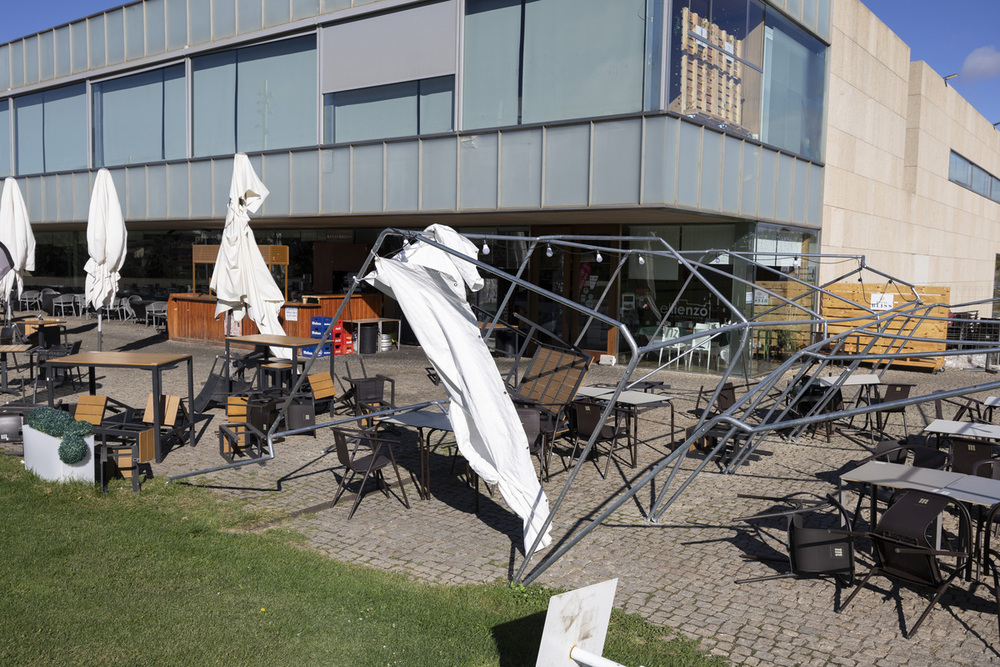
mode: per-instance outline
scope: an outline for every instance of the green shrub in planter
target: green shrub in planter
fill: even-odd
[[[88,422],[75,420],[69,412],[49,407],[41,407],[33,410],[27,415],[26,421],[27,425],[37,430],[62,440],[58,450],[59,457],[62,462],[69,465],[75,464],[84,459],[88,452],[87,446],[84,438],[93,433],[93,426]]]

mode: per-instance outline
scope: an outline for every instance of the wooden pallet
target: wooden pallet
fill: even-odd
[[[825,319],[860,318],[848,323],[832,323],[828,325],[829,336],[834,336],[874,321],[859,304],[870,306],[875,295],[881,295],[895,307],[905,303],[913,303],[916,299],[909,289],[899,286],[887,284],[838,283],[827,289],[833,295],[822,295],[822,313]],[[906,354],[907,352],[920,353],[945,351],[947,342],[947,322],[943,320],[930,321],[897,316],[886,321],[885,332],[890,335],[913,335],[917,337],[937,339],[941,342],[910,341],[900,346],[900,340],[878,337],[869,351],[876,354],[891,352]],[[927,316],[947,318],[950,299],[950,287],[919,286],[916,290],[923,304],[931,307],[925,312]],[[944,367],[945,356],[936,357],[904,357],[893,361],[893,366],[920,370],[939,371]],[[858,354],[872,343],[873,335],[859,334],[848,339],[843,348],[844,353]],[[863,363],[877,363],[878,359],[865,359]]]

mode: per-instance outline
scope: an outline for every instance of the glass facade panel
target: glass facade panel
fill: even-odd
[[[317,84],[315,36],[308,36],[238,50],[237,78],[238,82],[236,101],[237,115],[237,148],[241,151],[254,151],[312,145],[316,145],[316,98]]]
[[[522,4],[520,0],[466,0],[464,52],[463,105],[463,129],[516,125],[519,118],[519,80]]]
[[[260,29],[262,25],[262,13],[261,0],[237,0],[237,33],[244,34]]]
[[[255,151],[311,145],[316,145],[316,69],[315,36],[308,36],[200,57],[193,60],[193,127],[195,156],[217,155],[241,151]]]
[[[166,32],[164,0],[146,0],[145,5],[145,53],[150,54],[162,53],[166,48]]]
[[[324,142],[338,143],[444,132],[452,130],[454,78],[449,76],[339,92],[324,95]]]
[[[955,152],[950,153],[949,174],[949,179],[952,181],[967,187],[971,187],[972,179],[972,166],[970,162]]]
[[[106,64],[105,17],[101,14],[88,20],[89,62],[91,68],[102,67]]]
[[[10,129],[10,123],[11,117],[9,100],[0,100],[0,176],[8,176],[12,175]],[[996,190],[1000,194],[1000,187]]]
[[[320,0],[292,0],[291,13],[292,11],[292,20],[297,20],[303,18],[314,16],[320,13]]]
[[[190,44],[201,44],[207,42],[211,39],[212,23],[211,18],[211,4],[206,2],[195,2],[188,5],[188,22],[189,40]]]
[[[126,59],[135,59],[143,57],[145,53],[145,36],[144,7],[141,2],[140,4],[129,5],[125,7],[125,33],[126,55]]]
[[[19,87],[24,85],[24,48],[22,40],[16,40],[10,44],[11,87]]]
[[[113,64],[123,62],[125,58],[124,27],[124,11],[120,9],[106,14],[107,53],[107,59],[109,64]]]
[[[70,25],[70,29],[72,49],[71,48],[72,70],[75,73],[82,72],[86,70],[88,66],[88,42],[87,21],[80,21]]]
[[[59,28],[55,32],[56,76],[65,76],[70,74],[72,70],[72,49],[71,36],[69,26],[64,26]]]
[[[332,107],[332,130],[333,142],[337,143],[389,137],[417,135],[418,86],[416,81],[352,91],[346,91],[326,96]]]
[[[420,134],[430,134],[451,131],[454,126],[453,122],[454,94],[454,77],[448,76],[419,81],[419,103],[418,116],[419,126],[418,130]]]
[[[4,90],[10,87],[10,49],[9,45],[0,46],[0,89]]]
[[[192,59],[192,121],[193,155],[197,157],[235,153],[236,141],[235,131],[236,113],[234,102],[236,96],[236,51],[228,51]]]
[[[39,80],[39,64],[38,45],[39,41],[37,36],[25,38],[24,43],[25,75],[25,79],[26,83],[37,83]]]
[[[211,4],[212,6],[212,19],[210,24],[212,28],[212,37],[215,39],[222,39],[236,35],[236,7],[235,0],[213,0]]]
[[[187,44],[187,0],[166,0],[165,9],[166,15],[165,19],[166,29],[166,46],[167,50],[174,50],[182,48]]]
[[[87,168],[86,144],[87,126],[85,83],[15,98],[16,172],[21,175],[26,174]]]
[[[823,117],[825,89],[826,47],[776,12],[768,12],[765,33],[765,57],[761,140],[813,160],[822,160]]]
[[[633,112],[642,110],[642,90],[645,23],[638,18],[645,15],[645,0],[620,0],[610,3],[600,0],[545,0],[525,3],[522,75],[523,80],[521,122],[528,123]]]
[[[40,35],[39,48],[39,59],[40,77],[43,81],[55,77],[55,63],[54,34],[51,30]]]
[[[87,116],[85,84],[82,83],[44,92],[44,129],[45,171],[50,172],[84,168],[88,167],[87,152]]]
[[[268,27],[283,24],[289,22],[290,16],[290,6],[288,0],[264,0],[264,26]]]
[[[977,166],[973,165],[972,174],[972,180],[971,189],[978,194],[989,197],[990,191],[990,175],[984,170]]]
[[[183,125],[186,105],[184,95],[184,65],[171,67],[95,84],[93,89],[95,132],[94,142],[95,166],[103,166],[149,162],[185,157]]]

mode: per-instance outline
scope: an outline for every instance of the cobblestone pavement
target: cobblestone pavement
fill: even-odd
[[[569,589],[619,577],[616,605],[651,621],[673,627],[735,663],[750,665],[979,665],[999,661],[996,613],[988,586],[962,582],[932,612],[914,639],[903,639],[901,630],[912,626],[927,600],[923,591],[894,588],[878,577],[842,615],[834,611],[846,594],[831,581],[785,579],[736,585],[736,578],[776,573],[781,566],[740,559],[743,554],[783,553],[784,529],[780,523],[766,524],[764,534],[731,519],[765,509],[769,504],[738,498],[737,493],[781,495],[796,491],[833,492],[837,481],[832,471],[866,454],[861,444],[837,432],[828,443],[823,435],[801,437],[796,444],[772,437],[737,475],[724,475],[711,463],[657,525],[645,521],[653,490],[645,488],[537,579],[542,584]],[[420,581],[456,584],[508,579],[521,565],[520,523],[497,494],[482,490],[477,514],[474,491],[462,482],[464,467],[442,448],[431,459],[431,500],[418,500],[412,481],[418,469],[414,434],[403,433],[399,459],[406,472],[411,509],[370,489],[351,521],[347,520],[351,496],[330,508],[341,470],[335,455],[322,453],[333,442],[327,431],[290,437],[277,444],[274,461],[193,477],[183,481],[281,516],[273,525],[302,532],[313,547],[337,559],[400,572]],[[554,521],[553,545],[533,558],[532,568],[629,487],[670,450],[669,410],[660,407],[641,414],[639,464],[635,470],[616,457],[606,480],[593,462],[585,463]],[[368,374],[381,372],[396,378],[396,403],[402,406],[445,396],[425,375],[426,360],[418,347],[365,356]],[[104,350],[124,349],[189,353],[194,356],[196,393],[221,347],[170,342],[147,327],[131,323],[104,322]],[[198,446],[177,448],[153,468],[157,479],[223,464],[215,436],[224,413],[217,408],[200,424]],[[99,392],[138,406],[151,388],[148,372],[101,370]],[[936,375],[892,370],[890,378],[917,383],[919,392],[984,383],[995,377],[951,368]],[[663,371],[655,377],[669,383],[677,404],[678,432],[686,424],[699,386],[713,383],[706,375]],[[96,349],[96,322],[70,318],[70,338],[83,338],[83,351]],[[557,457],[545,487],[551,502],[560,494],[568,474]],[[622,368],[594,366],[587,383],[617,381]],[[186,393],[186,375],[179,370],[165,373],[165,392]],[[915,406],[907,414],[912,433],[927,421]],[[861,569],[872,562],[864,551],[859,556]],[[60,390],[60,398],[72,401],[69,387]],[[691,457],[684,466],[690,470],[699,460]]]

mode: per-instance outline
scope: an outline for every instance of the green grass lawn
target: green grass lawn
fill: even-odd
[[[0,665],[327,665],[359,667],[366,665],[534,665],[550,590],[536,586],[513,588],[505,584],[444,587],[414,583],[398,575],[341,563],[302,547],[302,537],[286,531],[247,532],[266,517],[250,515],[196,487],[149,481],[139,495],[121,489],[105,497],[89,485],[44,483],[24,471],[19,456],[0,456],[1,555]],[[604,656],[630,666],[722,664],[702,656],[693,643],[678,638],[672,631],[617,612],[613,615]]]

